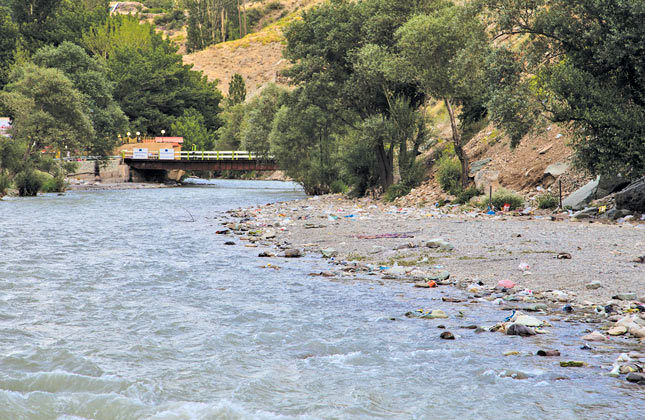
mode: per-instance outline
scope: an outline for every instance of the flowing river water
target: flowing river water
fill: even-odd
[[[617,353],[581,351],[579,337],[586,325],[556,323],[548,336],[526,339],[460,329],[459,325],[491,325],[500,320],[500,311],[482,304],[475,306],[442,304],[438,292],[411,288],[409,284],[383,283],[374,280],[334,281],[308,275],[326,265],[315,257],[279,261],[282,270],[263,269],[257,249],[224,245],[225,235],[216,235],[224,210],[304,197],[294,184],[260,181],[213,181],[210,185],[163,189],[79,192],[0,201],[0,419],[139,419],[298,418],[620,419],[645,417],[643,388],[602,374]],[[584,360],[597,367],[564,369],[551,359],[532,356],[540,346],[558,348],[573,360]],[[422,307],[440,308],[452,315],[442,322],[404,318],[405,312]],[[457,334],[457,341],[439,340],[438,322]],[[504,357],[506,350],[519,350],[521,355]],[[460,309],[464,318],[452,316]]]

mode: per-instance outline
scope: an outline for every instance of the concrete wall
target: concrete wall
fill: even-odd
[[[68,174],[68,178],[89,181],[100,181],[106,183],[116,183],[129,181],[130,177],[130,170],[128,166],[121,163],[121,159],[110,159],[105,166],[99,166],[99,176],[96,178],[95,171],[95,161],[83,161],[77,162],[77,170],[72,174]]]

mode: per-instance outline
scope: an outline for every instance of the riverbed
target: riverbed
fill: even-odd
[[[482,303],[445,304],[441,296],[465,297],[457,290],[418,290],[406,284],[371,278],[333,280],[308,275],[326,269],[327,263],[314,256],[291,260],[258,258],[258,249],[224,245],[229,235],[216,235],[228,209],[303,198],[303,192],[294,184],[268,181],[215,181],[208,184],[162,189],[69,192],[62,196],[48,194],[33,198],[11,198],[0,202],[0,419],[43,419],[364,418],[485,418],[489,419],[544,418],[637,418],[645,416],[643,387],[603,375],[619,350],[612,344],[594,345],[596,351],[581,350],[579,336],[589,325],[552,320],[551,333],[526,339],[460,328],[471,325],[491,325],[500,321],[500,310]],[[570,360],[585,360],[588,368],[561,368],[555,360],[534,356],[540,348],[557,348]],[[403,314],[418,308],[442,309],[451,317],[439,320],[409,319]],[[440,340],[440,323],[455,334],[456,340]]]

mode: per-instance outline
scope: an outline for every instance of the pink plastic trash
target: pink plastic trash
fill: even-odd
[[[504,288],[509,289],[514,287],[515,285],[516,284],[512,281],[507,279],[508,280],[501,280],[498,282],[498,286]]]

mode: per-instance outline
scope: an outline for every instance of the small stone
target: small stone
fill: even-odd
[[[275,255],[271,253],[266,251],[264,251],[260,253],[259,252],[258,257],[272,257]]]
[[[287,258],[297,258],[302,256],[302,254],[300,250],[298,249],[292,249],[294,248],[285,250],[284,255]]]
[[[593,331],[593,332],[582,337],[582,339],[586,341],[597,342],[605,341],[608,339],[603,334],[597,331]]]
[[[548,308],[549,307],[545,304],[540,303],[538,304],[534,304],[523,309],[529,312],[531,312],[546,311]]]
[[[562,252],[557,255],[557,259],[571,259],[572,257],[570,253]]]
[[[622,300],[620,301],[636,300],[637,298],[636,293],[623,293],[621,294],[615,295],[611,298],[613,299]]]
[[[509,326],[506,331],[507,336],[508,335],[518,335],[522,337],[533,336],[531,335],[536,335],[536,332],[531,328],[521,324],[514,323]]]
[[[518,351],[507,351],[502,354],[505,356],[519,355],[521,353]]]
[[[448,318],[448,316],[444,311],[440,310],[436,309],[438,310],[433,310],[428,314],[424,316],[423,317],[423,318],[434,319],[441,319]]]
[[[642,370],[639,366],[632,364],[626,364],[620,366],[619,371],[622,374],[626,374],[634,372],[642,372]]]
[[[327,249],[322,249],[321,251],[323,258],[330,258],[338,256],[338,251],[332,248],[325,248]]]
[[[627,333],[627,329],[625,326],[621,325],[620,326],[616,326],[610,329],[609,328],[608,334],[612,336],[618,336],[623,335]]]
[[[599,281],[594,281],[585,285],[586,289],[590,290],[594,290],[602,287],[602,283]]]
[[[426,247],[433,248],[435,248],[441,251],[450,251],[454,250],[454,246],[446,241],[440,238],[434,238],[436,239],[432,239],[425,243]]]
[[[231,245],[235,245],[235,242],[231,241],[228,241],[224,242],[224,245],[230,246]]]
[[[454,335],[450,332],[449,331],[445,331],[441,333],[440,336],[441,339],[449,340],[453,340],[455,339]]]
[[[640,384],[645,385],[645,374],[641,373],[633,372],[627,375],[626,379],[627,381]]]
[[[437,274],[431,275],[427,277],[427,280],[442,281],[444,281],[450,278],[450,272],[446,271],[442,271]]]
[[[587,365],[585,362],[581,361],[561,361],[560,364],[561,367],[583,367]]]
[[[527,315],[520,315],[516,317],[515,316],[514,323],[530,327],[539,327],[543,325],[543,321],[540,320],[534,317]]]
[[[557,350],[538,350],[537,353],[538,356],[549,357],[551,357],[560,356],[560,352]]]

